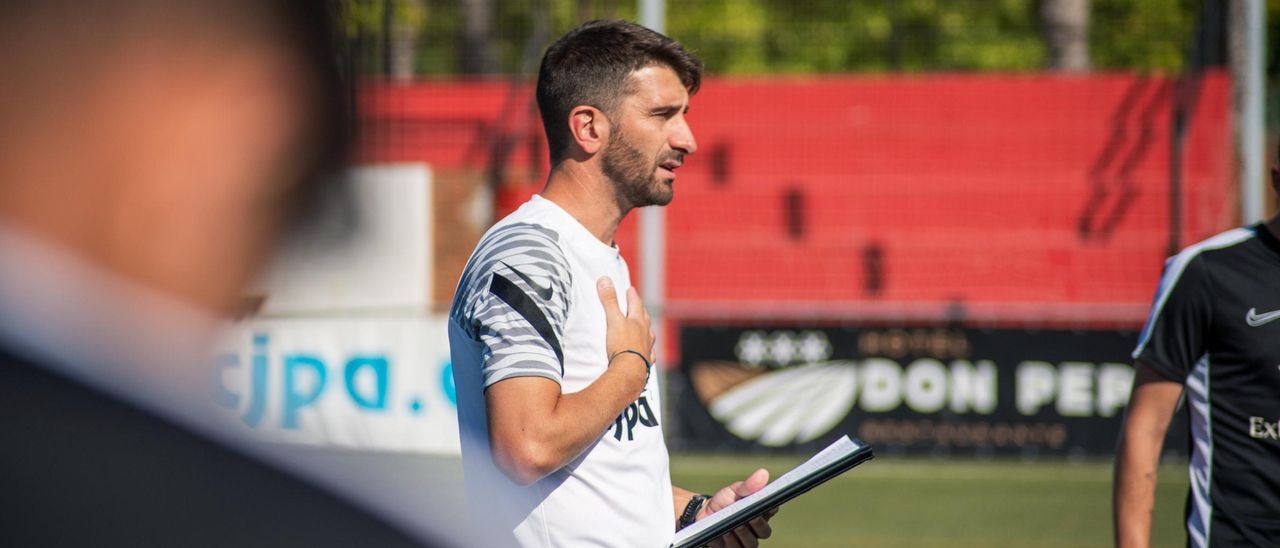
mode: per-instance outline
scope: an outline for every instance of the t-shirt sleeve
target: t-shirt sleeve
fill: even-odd
[[[570,299],[572,280],[567,261],[555,238],[555,233],[540,227],[523,224],[495,234],[482,243],[471,265],[474,269],[465,276],[470,281],[462,320],[473,339],[480,343],[484,388],[505,379],[533,376],[542,377],[561,382],[564,372],[562,340]]]
[[[1170,259],[1166,264],[1149,318],[1140,336],[1133,358],[1145,364],[1167,379],[1183,383],[1194,366],[1206,353],[1205,340],[1210,324],[1212,302],[1208,269],[1201,256],[1181,254]]]

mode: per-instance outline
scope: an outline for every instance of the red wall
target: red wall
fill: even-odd
[[[1151,298],[1168,245],[1171,111],[1174,85],[1169,79],[1114,74],[1086,76],[972,76],[712,79],[693,100],[690,117],[700,148],[679,172],[676,199],[668,209],[668,299],[676,316],[753,313],[798,316],[933,315],[960,302],[970,314],[1004,317],[1076,317],[1139,322]],[[506,184],[525,193],[538,189],[546,169],[540,128],[527,86],[490,81],[368,85],[362,98],[367,127],[363,154],[369,161],[422,160],[440,169],[484,170],[503,157]],[[1183,160],[1183,246],[1230,227],[1234,221],[1228,79],[1211,73],[1199,85]],[[797,195],[799,227],[790,226],[787,194]],[[632,226],[618,238],[625,251],[635,249]],[[510,146],[494,147],[499,135]]]

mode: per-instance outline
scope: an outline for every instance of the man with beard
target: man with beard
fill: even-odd
[[[670,203],[677,169],[698,147],[684,116],[700,82],[701,63],[677,42],[643,27],[620,21],[594,21],[575,29],[550,46],[541,63],[536,94],[550,149],[552,167],[544,191],[488,230],[461,275],[450,316],[450,339],[469,504],[483,527],[509,533],[520,546],[666,546],[676,530],[762,488],[769,478],[763,469],[707,498],[671,485],[666,447],[660,425],[660,394],[651,370],[654,339],[645,307],[630,282],[627,266],[613,239],[620,222],[632,208]],[[716,541],[724,546],[755,546],[771,532],[765,516]]]

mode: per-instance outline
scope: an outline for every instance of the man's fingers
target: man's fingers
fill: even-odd
[[[759,539],[765,539],[770,537],[772,533],[772,528],[767,521],[778,512],[778,506],[767,510],[764,514],[733,530],[710,545],[714,546],[756,548],[759,544]],[[735,482],[717,492],[707,504],[709,511],[714,512],[720,510],[735,501],[750,495],[760,490],[768,483],[769,475],[766,469],[758,469],[745,480]]]
[[[738,493],[743,483],[742,481],[736,481],[725,488],[720,492],[727,492],[726,495],[722,501],[721,507],[727,506],[738,499],[741,498]]]
[[[725,548],[742,548],[742,543],[734,531],[730,531],[724,535],[713,544],[713,546],[719,546]]]
[[[733,489],[738,498],[746,497],[758,491],[767,485],[769,476],[767,470],[763,469],[758,469],[749,476],[745,481],[735,483]]]
[[[612,323],[621,318],[622,316],[617,300],[617,294],[612,280],[608,276],[599,278],[597,285],[598,294],[605,311],[607,322]]]
[[[771,535],[771,526],[765,517],[759,517],[748,522],[748,526],[756,538],[763,539],[768,539]]]
[[[737,498],[735,488],[741,484],[741,482],[736,482],[716,492],[706,504],[708,513],[713,513],[733,503]]]
[[[648,314],[642,300],[634,287],[628,287],[626,294],[628,305],[628,311],[627,316],[630,318],[640,318],[648,321]]]

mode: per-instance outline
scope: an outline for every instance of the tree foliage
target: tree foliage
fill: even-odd
[[[1039,0],[667,0],[667,32],[696,51],[714,74],[931,72],[936,71],[1031,71],[1043,69],[1048,59],[1039,21]],[[1092,0],[1089,46],[1095,69],[1179,72],[1193,40],[1200,2],[1213,0]],[[344,25],[349,37],[364,53],[366,71],[378,72],[377,56],[366,53],[379,47],[385,6],[391,5],[396,21],[413,25],[418,32],[415,66],[419,74],[453,74],[461,72],[464,14],[460,0],[345,0]],[[489,0],[494,63],[505,73],[530,73],[546,42],[590,18],[611,17],[635,20],[636,0]],[[1274,28],[1280,0],[1268,1]]]

